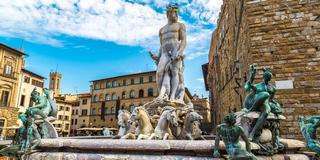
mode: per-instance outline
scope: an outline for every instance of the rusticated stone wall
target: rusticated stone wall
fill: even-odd
[[[287,120],[281,123],[281,133],[283,137],[302,139],[299,129],[297,121],[299,115],[309,115],[320,114],[320,0],[225,0],[223,4],[218,22],[217,28],[213,34],[210,51],[209,60],[209,76],[208,80],[214,100],[213,107],[217,111],[216,124],[220,123],[224,115],[230,111],[239,110],[245,96],[243,88],[244,84],[247,79],[248,65],[254,63],[258,64],[259,72],[257,76],[257,81],[261,80],[261,67],[271,67],[274,76],[272,81],[278,89],[276,98],[282,103]]]
[[[11,127],[18,126],[18,110],[20,109],[13,107],[0,107],[0,120],[4,120],[4,126],[0,126],[6,128],[1,131],[3,132],[0,132],[0,136],[9,138],[14,136],[15,132],[15,130],[13,129],[9,129],[6,127]]]

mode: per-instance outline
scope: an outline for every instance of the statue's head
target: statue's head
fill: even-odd
[[[35,102],[40,98],[40,94],[37,90],[35,87],[31,93],[31,100]]]
[[[223,119],[226,124],[230,126],[235,125],[236,121],[236,117],[237,118],[235,114],[234,113],[230,113],[223,118],[225,119]]]
[[[269,82],[270,81],[272,77],[272,73],[270,69],[271,68],[263,68],[263,77],[265,82]]]
[[[173,23],[178,21],[178,15],[179,9],[178,4],[174,3],[170,3],[167,7],[167,9],[166,14],[169,21]]]

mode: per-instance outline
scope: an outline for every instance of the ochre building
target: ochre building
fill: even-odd
[[[77,129],[88,127],[89,127],[89,115],[91,103],[91,94],[89,93],[80,93],[82,94],[77,94],[77,100],[72,107],[71,125],[71,129],[70,134],[72,135],[76,135],[77,131]]]
[[[33,105],[32,101],[31,100],[31,94],[34,89],[35,89],[41,94],[43,94],[44,82],[45,78],[42,76],[26,69],[22,69],[22,74],[20,78],[20,84],[18,92],[18,98],[19,98],[18,102],[19,112],[25,112],[27,108]]]
[[[21,70],[24,65],[24,60],[25,54],[20,51],[0,43],[0,137],[12,136],[14,132],[10,127],[17,127],[18,104],[18,98],[19,85],[21,74]]]
[[[89,127],[101,127],[118,128],[117,123],[117,113],[119,109],[125,109],[131,112],[135,106],[143,105],[147,102],[151,101],[158,95],[157,88],[155,79],[156,71],[151,71],[149,72],[145,72],[139,73],[108,78],[96,80],[92,81],[91,90],[92,99],[89,120]]]
[[[248,77],[248,66],[253,63],[257,63],[259,69],[257,75],[258,79],[256,82],[260,81],[262,77],[262,67],[270,67],[274,75],[273,82],[278,90],[275,97],[283,104],[284,115],[288,118],[281,123],[281,133],[284,138],[302,138],[300,132],[297,121],[299,115],[320,115],[320,1],[316,0],[293,0],[289,1],[283,0],[224,0],[221,10],[219,19],[217,22],[217,27],[212,36],[209,60],[207,81],[212,97],[212,107],[215,112],[214,125],[221,123],[223,117],[230,111],[239,111],[245,98],[244,85]]]

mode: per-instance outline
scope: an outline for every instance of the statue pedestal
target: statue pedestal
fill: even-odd
[[[255,135],[255,137],[253,141],[261,147],[261,148],[258,153],[264,155],[273,155],[284,149],[284,148],[283,144],[279,141],[279,125],[280,121],[285,119],[286,118],[282,115],[276,115],[272,113],[270,113],[267,118],[265,123],[262,127],[261,131]],[[256,123],[260,115],[260,112],[249,112],[241,111],[236,113],[237,117],[237,124],[243,127],[245,133],[249,138],[249,135]]]
[[[36,152],[29,155],[25,156],[25,160],[42,159],[90,159],[94,160],[111,159],[125,159],[130,160],[153,159],[157,160],[168,159],[179,159],[202,160],[212,160],[212,149],[214,145],[214,140],[196,140],[198,141],[182,140],[122,140],[106,139],[103,137],[96,137],[97,139],[88,138],[84,139],[78,139],[77,137],[71,138],[42,139],[38,149],[42,152]],[[261,156],[257,155],[258,159],[268,159],[278,160],[286,159],[283,157],[288,157],[291,159],[308,160],[309,158],[301,152],[298,151],[305,148],[305,143],[297,140],[285,139],[281,139],[281,141],[285,146],[284,152],[270,156]],[[219,147],[223,158],[215,158],[222,160],[226,158],[225,146],[221,140]],[[259,145],[252,143],[252,152],[255,153],[260,149]],[[244,143],[240,142],[243,147],[244,147]]]

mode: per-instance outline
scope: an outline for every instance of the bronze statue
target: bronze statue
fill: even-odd
[[[257,159],[251,152],[251,148],[250,143],[247,137],[244,133],[243,128],[237,125],[235,125],[236,121],[236,115],[232,113],[230,113],[230,114],[224,117],[224,123],[217,126],[217,136],[215,140],[215,144],[213,156],[217,158],[220,157],[219,149],[219,145],[220,139],[221,138],[224,143],[226,147],[226,150],[230,159],[235,160],[241,159],[246,160],[253,160]],[[240,136],[245,142],[246,146],[246,150],[242,149],[240,144],[239,142]]]
[[[263,74],[263,82],[257,83],[258,84],[253,84],[254,78],[255,80],[256,70],[256,65],[254,64],[250,66],[250,75],[249,79],[246,83],[245,86],[245,90],[250,92],[250,94],[246,97],[244,107],[249,111],[256,111],[261,112],[260,116],[257,121],[255,125],[249,135],[249,139],[254,140],[255,140],[256,135],[262,128],[265,123],[267,118],[271,111],[273,114],[278,115],[282,113],[281,105],[274,98],[276,90],[274,85],[270,84],[270,83],[272,76],[270,69],[263,69],[264,73]]]
[[[299,119],[299,124],[302,134],[305,139],[307,143],[307,147],[311,150],[317,153],[317,157],[320,157],[320,143],[318,139],[317,138],[317,130],[320,126],[320,116],[316,116],[304,117],[300,116]]]

